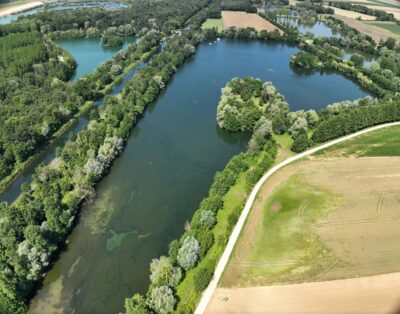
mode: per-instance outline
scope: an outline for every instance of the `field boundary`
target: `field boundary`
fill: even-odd
[[[270,177],[279,170],[287,165],[292,163],[314,153],[339,143],[349,140],[353,138],[369,132],[397,125],[400,125],[400,121],[398,121],[379,125],[362,130],[331,141],[308,150],[304,152],[288,158],[282,162],[276,165],[266,172],[253,188],[249,197],[246,202],[245,206],[233,230],[226,247],[219,261],[215,270],[214,275],[208,286],[204,292],[198,305],[195,310],[195,314],[200,314],[204,313],[214,293],[218,283],[223,273],[228,262],[245,223],[256,198],[262,186],[267,180]]]

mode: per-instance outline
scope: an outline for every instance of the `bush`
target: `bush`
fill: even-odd
[[[292,145],[291,148],[292,151],[298,153],[305,151],[308,148],[309,144],[308,138],[306,133],[307,132],[303,131],[296,136]]]
[[[201,249],[201,248],[198,241],[192,236],[188,236],[183,242],[182,246],[179,249],[178,253],[177,260],[180,266],[187,271],[188,270],[193,267],[197,263]]]
[[[214,271],[212,267],[203,267],[199,269],[198,270],[194,277],[194,287],[195,291],[199,293],[206,289],[213,276]]]
[[[147,306],[157,313],[164,314],[168,314],[173,312],[176,301],[174,297],[173,292],[171,288],[167,286],[161,286],[155,288],[151,290],[147,299]]]

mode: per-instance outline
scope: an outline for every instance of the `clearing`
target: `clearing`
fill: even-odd
[[[224,30],[224,24],[222,18],[220,19],[208,19],[203,23],[201,27],[202,29],[217,28],[219,32]]]
[[[274,25],[257,14],[255,13],[250,13],[235,11],[221,11],[223,22],[225,28],[233,27],[242,28],[252,27],[258,31],[265,30],[271,32],[278,31],[281,35],[284,32],[278,28]]]

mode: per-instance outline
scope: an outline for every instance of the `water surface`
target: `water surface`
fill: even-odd
[[[84,38],[60,40],[56,40],[55,43],[72,54],[77,63],[76,71],[72,79],[79,79],[83,76],[92,72],[103,62],[109,59],[116,54],[119,50],[127,48],[128,44],[136,42],[136,36],[128,36],[124,38],[124,45],[121,47],[103,47],[101,44],[101,38]]]
[[[219,129],[216,124],[216,108],[222,87],[233,77],[251,76],[272,81],[291,104],[292,109],[320,108],[332,102],[363,97],[366,93],[350,81],[336,74],[318,74],[309,75],[294,72],[289,65],[289,57],[298,49],[281,44],[222,40],[212,44],[201,44],[196,55],[186,62],[154,104],[147,108],[146,113],[132,133],[121,157],[116,160],[109,175],[97,187],[97,197],[93,203],[84,205],[79,222],[68,239],[67,247],[46,277],[42,288],[32,302],[29,313],[117,313],[123,310],[123,300],[136,292],[145,292],[149,282],[149,264],[151,259],[166,253],[168,243],[183,233],[185,221],[189,220],[201,200],[205,197],[217,170],[221,170],[231,157],[246,148],[248,134],[229,133]]]
[[[299,32],[303,34],[310,33],[317,37],[319,36],[326,37],[336,37],[338,38],[342,36],[339,33],[335,32],[323,22],[322,21],[318,21],[314,24],[307,24],[302,22],[298,19],[296,18],[282,17],[278,17],[278,23],[284,24],[288,24],[292,26],[296,26],[298,28]]]

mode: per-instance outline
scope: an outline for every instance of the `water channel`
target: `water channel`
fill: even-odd
[[[131,134],[124,152],[115,162],[110,173],[97,187],[97,197],[94,202],[83,207],[79,222],[68,239],[67,247],[46,277],[43,285],[32,302],[29,313],[117,313],[123,310],[123,300],[135,292],[145,292],[149,282],[149,263],[151,259],[166,253],[168,242],[181,235],[184,230],[185,221],[190,219],[202,198],[206,195],[216,171],[221,170],[232,156],[246,148],[248,134],[228,133],[219,129],[215,123],[216,110],[221,88],[233,77],[251,76],[272,81],[286,98],[293,110],[314,108],[319,109],[332,102],[363,97],[368,94],[352,82],[339,75],[316,73],[310,75],[293,71],[289,64],[290,56],[298,49],[284,44],[222,40],[212,43],[202,44],[194,57],[184,64],[155,103],[148,107],[144,116]]]

